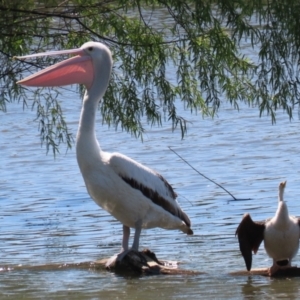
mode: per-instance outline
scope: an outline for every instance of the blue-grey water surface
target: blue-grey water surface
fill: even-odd
[[[179,195],[179,203],[192,220],[194,236],[187,236],[180,232],[159,229],[143,230],[141,238],[141,248],[149,247],[160,259],[180,260],[182,268],[206,272],[202,275],[186,276],[158,276],[134,278],[125,278],[112,273],[81,268],[59,269],[35,269],[31,266],[85,262],[107,257],[119,251],[122,233],[121,225],[92,201],[87,193],[77,165],[74,148],[65,153],[64,147],[55,160],[50,152],[47,156],[45,148],[41,148],[37,127],[34,121],[35,113],[28,109],[23,110],[21,105],[13,104],[8,106],[8,112],[1,115],[0,132],[1,141],[0,216],[0,298],[27,299],[41,298],[62,299],[152,299],[156,297],[163,299],[174,299],[203,297],[221,299],[298,297],[299,291],[299,279],[270,279],[257,276],[229,276],[228,272],[246,269],[235,236],[235,230],[245,212],[250,212],[254,220],[262,220],[273,215],[277,206],[277,188],[280,181],[287,180],[286,196],[291,214],[300,215],[299,169],[300,161],[298,153],[299,141],[299,120],[295,117],[291,123],[287,116],[278,111],[276,124],[272,125],[269,117],[258,118],[258,108],[243,106],[239,112],[224,104],[215,120],[203,119],[200,114],[194,115],[182,109],[179,113],[190,121],[187,136],[181,141],[179,131],[172,132],[170,124],[166,123],[162,128],[148,127],[143,143],[128,134],[103,125],[99,114],[97,125],[97,135],[103,149],[110,151],[119,151],[155,169],[165,176]],[[76,134],[81,101],[75,99],[74,95],[66,90],[61,98],[67,120],[72,132]],[[235,201],[221,189],[198,174],[173,153],[167,146],[172,147],[199,171],[225,187],[238,199],[252,198],[248,201]],[[253,261],[253,268],[270,266],[271,262],[262,246]],[[17,265],[24,265],[22,269],[12,270]],[[298,255],[293,264],[300,264]]]

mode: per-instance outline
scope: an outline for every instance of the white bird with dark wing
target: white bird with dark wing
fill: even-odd
[[[135,234],[132,249],[137,251],[139,247],[139,241],[141,229],[159,227],[166,229],[178,229],[189,235],[193,234],[189,218],[181,209],[176,200],[176,194],[170,185],[161,175],[124,155],[117,153],[110,153],[102,151],[95,135],[95,123],[96,113],[99,102],[104,95],[108,85],[113,64],[111,52],[104,44],[96,42],[88,42],[78,49],[48,52],[19,57],[19,60],[38,56],[71,54],[75,56],[38,72],[18,82],[18,84],[27,86],[44,87],[62,86],[76,83],[85,85],[86,91],[84,96],[76,142],[77,160],[88,191],[95,202],[123,224],[123,233],[122,250],[117,259],[122,259],[129,250],[128,244],[130,233],[130,228],[135,228]]]
[[[286,181],[279,184],[278,207],[274,217],[265,221],[259,222],[253,222],[249,214],[245,214],[236,231],[238,238],[241,252],[244,258],[247,269],[249,272],[251,270],[252,260],[252,251],[256,254],[261,243],[264,239],[264,244],[266,252],[273,260],[273,264],[269,270],[269,274],[273,275],[281,268],[290,268],[292,260],[298,252],[300,233],[300,221],[297,217],[289,216],[287,205],[283,199],[284,190],[286,185]]]

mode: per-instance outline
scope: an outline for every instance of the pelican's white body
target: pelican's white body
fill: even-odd
[[[282,189],[282,194],[278,197],[281,199],[278,204],[278,208],[275,216],[270,220],[266,222],[264,234],[264,243],[265,249],[268,255],[272,258],[274,262],[289,259],[289,265],[291,265],[291,261],[293,257],[297,254],[299,246],[300,230],[298,223],[298,219],[292,216],[289,216],[288,209],[286,203],[282,200],[283,191]],[[279,190],[279,195],[281,192]]]
[[[166,188],[163,183],[152,170],[136,162],[125,156],[118,153],[108,153],[98,149],[98,158],[96,161],[90,156],[83,158],[78,158],[78,162],[88,191],[90,195],[96,203],[112,215],[123,224],[129,227],[134,228],[139,221],[142,228],[148,228],[159,227],[167,229],[179,229],[185,232],[187,226],[182,220],[166,211],[161,207],[153,203],[150,199],[145,197],[140,190],[133,188],[123,180],[118,174],[136,179],[145,186],[151,186],[152,189],[156,188],[156,191],[170,201],[174,206],[178,206],[177,202],[170,197]]]

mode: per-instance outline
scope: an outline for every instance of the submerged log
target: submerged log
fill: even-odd
[[[131,251],[120,261],[116,261],[115,265],[110,265],[110,270],[114,271],[119,274],[126,275],[156,275],[160,274],[169,275],[192,275],[205,274],[201,272],[189,270],[178,269],[178,265],[176,261],[157,260],[156,254],[147,249],[141,252]],[[42,265],[36,265],[32,266],[28,265],[0,266],[0,272],[10,272],[16,270],[53,271],[71,269],[81,269],[106,270],[106,264],[109,259],[102,259],[102,260],[82,262],[78,263],[53,263]]]
[[[178,265],[176,261],[172,261],[158,260],[154,252],[150,251],[148,248],[140,252],[134,251],[130,251],[121,261],[115,260],[108,269],[117,273],[126,274],[136,274],[157,275],[161,274],[168,275],[193,275],[200,274],[200,272],[189,270],[178,269]],[[106,268],[106,264],[109,259],[103,259],[95,262],[94,264],[95,268]]]
[[[233,272],[230,273],[230,275],[234,275],[234,276],[238,275],[243,276],[248,276],[255,275],[271,277],[300,277],[300,268],[298,267],[290,267],[288,268],[280,269],[275,273],[271,275],[269,273],[269,268],[263,268],[253,269],[250,271],[245,270]]]

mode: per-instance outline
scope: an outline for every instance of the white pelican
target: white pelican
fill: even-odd
[[[236,231],[238,238],[241,252],[244,258],[247,269],[249,272],[251,270],[252,260],[252,251],[256,254],[261,243],[264,239],[264,244],[266,252],[273,260],[273,264],[269,270],[269,275],[273,275],[281,268],[286,268],[291,267],[291,263],[294,256],[297,254],[299,246],[300,230],[300,221],[297,217],[289,216],[287,205],[283,199],[284,190],[286,185],[286,181],[279,184],[278,207],[274,217],[261,222],[253,222],[249,214],[245,214]]]
[[[123,224],[123,234],[122,249],[118,257],[120,261],[129,251],[128,245],[130,233],[130,228],[135,228],[135,234],[132,249],[138,252],[140,235],[142,228],[149,228],[160,227],[166,229],[178,229],[189,235],[193,234],[189,218],[181,209],[176,200],[177,196],[170,184],[158,173],[122,154],[104,152],[100,147],[95,134],[95,123],[96,113],[99,102],[104,95],[109,82],[113,62],[111,52],[104,44],[97,42],[88,42],[78,49],[48,52],[18,57],[20,59],[49,55],[74,54],[75,56],[38,72],[18,82],[18,84],[27,86],[44,87],[62,86],[76,83],[85,85],[86,91],[84,96],[76,142],[76,151],[78,164],[85,182],[88,192],[95,202]],[[108,266],[114,261],[110,260]]]

